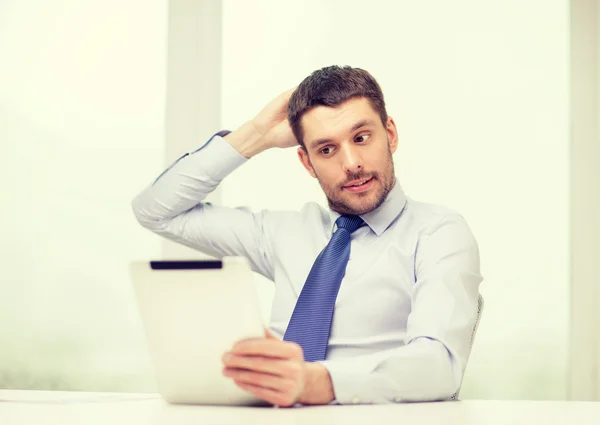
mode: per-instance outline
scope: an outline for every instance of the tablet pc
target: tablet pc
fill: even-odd
[[[264,337],[264,327],[252,278],[252,272],[246,259],[242,257],[226,257],[221,260],[163,260],[130,262],[130,274],[160,394],[169,403],[198,404],[261,405],[266,403],[236,386],[232,379],[222,376],[223,365],[221,358],[238,340],[256,337]]]

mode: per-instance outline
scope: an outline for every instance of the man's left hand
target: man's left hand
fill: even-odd
[[[239,387],[272,404],[287,407],[292,406],[296,403],[311,404],[325,404],[333,400],[333,391],[327,370],[321,365],[304,361],[302,348],[297,344],[280,340],[274,336],[267,329],[265,338],[254,338],[237,342],[223,357],[224,368],[223,375],[232,378]]]

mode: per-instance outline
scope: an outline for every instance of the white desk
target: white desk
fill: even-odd
[[[388,424],[421,425],[437,424],[452,425],[470,425],[474,424],[497,425],[600,425],[600,403],[574,402],[494,401],[471,401],[412,404],[302,407],[290,409],[227,407],[181,406],[169,405],[153,394],[131,394],[109,393],[24,391],[0,390],[0,425],[47,425],[51,424],[72,425],[94,424],[111,425],[194,425],[199,424],[290,425],[301,424],[354,425]]]

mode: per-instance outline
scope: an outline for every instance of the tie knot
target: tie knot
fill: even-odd
[[[352,233],[359,228],[365,223],[360,216],[354,215],[342,215],[336,220],[336,224],[338,228],[346,229],[350,233]]]

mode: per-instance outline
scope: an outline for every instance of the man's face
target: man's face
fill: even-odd
[[[305,148],[298,148],[299,158],[309,173],[318,180],[327,198],[331,209],[341,214],[353,214],[360,215],[372,211],[381,205],[395,184],[395,178],[392,154],[396,150],[398,139],[395,123],[389,117],[384,127],[378,114],[366,98],[356,98],[347,101],[335,108],[320,106],[313,108],[302,116],[301,123],[304,135]]]

